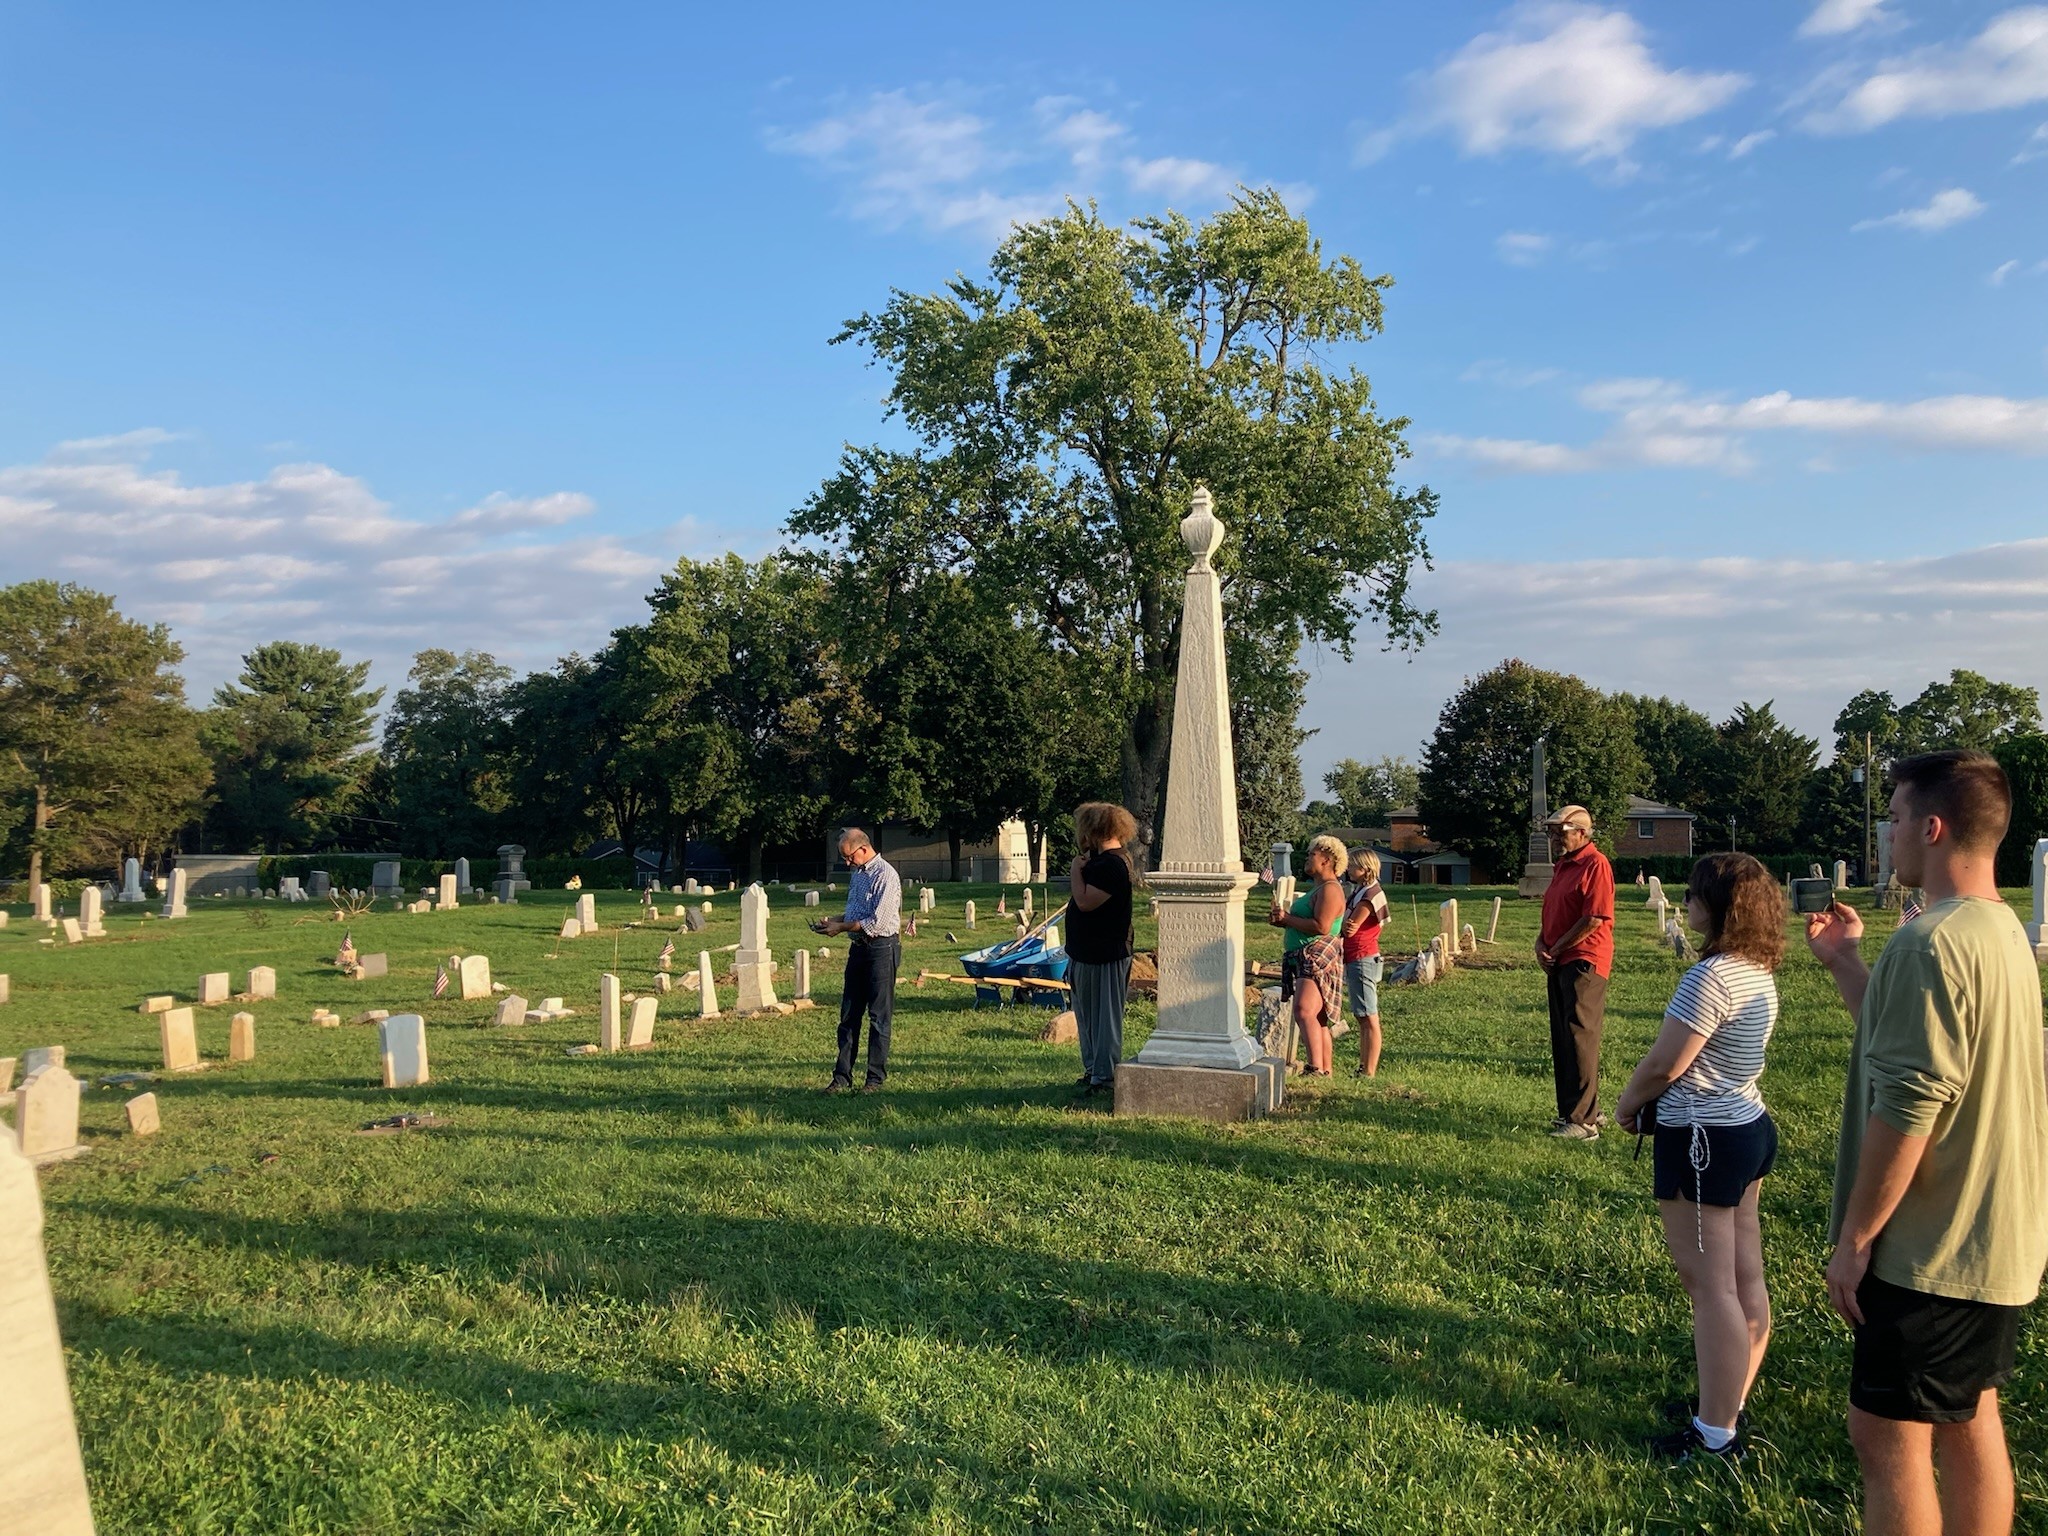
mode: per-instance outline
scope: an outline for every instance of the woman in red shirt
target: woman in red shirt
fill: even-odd
[[[1377,990],[1384,969],[1379,953],[1379,938],[1388,914],[1388,904],[1379,882],[1380,865],[1377,854],[1368,848],[1350,853],[1346,879],[1350,887],[1341,931],[1345,984],[1350,1007],[1358,1023],[1360,1046],[1359,1076],[1375,1077],[1383,1045]]]

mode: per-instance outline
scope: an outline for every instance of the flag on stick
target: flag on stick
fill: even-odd
[[[672,959],[676,951],[676,944],[673,934],[667,940],[660,953],[659,959],[664,960]]]
[[[442,997],[448,992],[450,981],[448,973],[444,965],[437,972],[437,976],[432,995],[437,999]]]

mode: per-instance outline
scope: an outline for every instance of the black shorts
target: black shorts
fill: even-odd
[[[1697,1200],[1705,1206],[1738,1207],[1750,1184],[1770,1173],[1778,1150],[1778,1135],[1768,1112],[1741,1126],[1699,1126],[1705,1140],[1705,1166],[1696,1172],[1691,1164],[1695,1127],[1658,1127],[1655,1133],[1653,1188],[1657,1200]]]
[[[1852,1406],[1884,1419],[1925,1423],[1964,1422],[1974,1418],[1982,1392],[2004,1386],[2014,1374],[2020,1308],[1913,1291],[1866,1273],[1857,1294],[1865,1322],[1855,1328],[1850,1394]]]

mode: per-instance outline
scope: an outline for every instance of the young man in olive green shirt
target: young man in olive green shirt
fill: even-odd
[[[1930,905],[1896,933],[1871,971],[1860,959],[1861,918],[1845,904],[1808,920],[1808,946],[1831,972],[1857,1024],[1846,1085],[1827,1274],[1830,1301],[1855,1331],[1849,1430],[1863,1471],[1867,1536],[1999,1536],[2012,1528],[2013,1486],[1997,1395],[2013,1373],[2019,1311],[2035,1298],[2048,1257],[2048,1091],[2044,1091],[2041,977],[2021,924],[1998,896],[1992,861],[2010,817],[2010,789],[1995,759],[1977,752],[1937,752],[1895,763],[1893,863],[1902,883],[1924,886]]]

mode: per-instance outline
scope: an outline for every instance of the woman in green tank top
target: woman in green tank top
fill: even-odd
[[[1276,899],[1270,910],[1268,922],[1285,930],[1281,989],[1283,997],[1292,999],[1296,1020],[1309,1055],[1309,1075],[1330,1076],[1333,1041],[1331,1027],[1340,1015],[1342,970],[1341,944],[1337,937],[1343,919],[1344,897],[1339,877],[1347,861],[1348,851],[1339,839],[1324,833],[1313,840],[1304,860],[1304,870],[1313,883],[1283,914]]]

